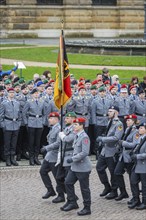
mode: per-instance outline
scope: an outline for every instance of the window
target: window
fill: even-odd
[[[116,5],[117,4],[117,0],[92,0],[92,5],[108,5],[106,6],[111,5]]]
[[[6,5],[6,0],[0,0],[0,5]]]
[[[63,5],[63,0],[37,0],[37,4],[40,5]]]

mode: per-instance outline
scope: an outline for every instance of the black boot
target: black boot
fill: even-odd
[[[138,206],[142,203],[140,203],[140,199],[138,198],[134,198],[133,202],[129,205],[128,204],[128,208],[133,209],[137,206]]]
[[[12,165],[16,166],[20,165],[16,162],[14,155],[11,155],[10,159],[11,157],[11,161]]]
[[[107,184],[106,186],[105,184],[105,189],[103,191],[100,195],[100,197],[106,196],[107,194],[111,192],[111,188],[109,184]]]
[[[25,152],[23,152],[21,156],[22,160],[23,159],[29,160],[29,155]]]
[[[128,193],[127,193],[125,188],[120,188],[121,194],[117,197],[114,199],[117,201],[119,201],[125,198],[129,198]]]
[[[65,199],[64,194],[59,194],[56,198],[51,201],[54,203],[66,202],[65,201]]]
[[[11,164],[10,155],[6,156],[5,155],[6,161],[6,166],[11,166]]]
[[[48,198],[56,195],[56,194],[53,188],[49,189],[48,189],[47,193],[43,196],[42,195],[42,199],[48,199]]]
[[[34,161],[35,164],[37,165],[41,165],[41,162],[39,161],[37,156],[35,156]]]
[[[133,197],[126,203],[129,205],[131,205],[133,203],[134,199]]]
[[[144,198],[143,197],[142,202],[139,206],[136,207],[137,210],[142,210],[146,209],[146,198]]]
[[[85,207],[80,211],[76,213],[80,216],[89,215],[91,214],[91,210],[90,207]]]
[[[118,195],[117,190],[112,190],[105,198],[109,200],[113,199],[117,197],[118,197]]]
[[[35,165],[34,158],[35,157],[30,157],[29,162],[30,165],[34,166]]]
[[[17,154],[16,161],[21,161],[21,154]]]

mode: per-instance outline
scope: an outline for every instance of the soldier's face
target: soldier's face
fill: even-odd
[[[33,95],[32,93],[33,98],[37,99],[39,95],[38,91],[37,93],[36,91]]]
[[[0,93],[0,97],[4,96],[4,90],[1,90]]]
[[[65,117],[65,124],[67,125],[72,124],[73,120],[72,117]]]
[[[79,95],[84,96],[86,92],[86,90],[84,89],[80,89],[79,94]]]
[[[136,89],[134,88],[130,90],[130,93],[134,95],[136,94]]]
[[[127,119],[126,121],[127,127],[129,127],[133,125],[134,123],[135,122],[131,119]]]
[[[145,126],[140,126],[139,129],[139,134],[142,135],[146,134],[146,130]]]
[[[81,125],[78,123],[74,123],[74,131],[77,132],[81,131],[83,129],[83,125]]]
[[[14,91],[9,91],[8,96],[9,98],[13,98],[14,96]]]
[[[48,95],[52,95],[53,91],[53,88],[52,87],[48,87],[46,90],[46,92]]]
[[[110,119],[114,117],[115,115],[115,110],[109,109],[108,112],[108,116]]]
[[[128,95],[128,93],[126,92],[122,92],[120,95],[124,98],[126,98]]]
[[[50,125],[54,125],[58,123],[58,118],[56,117],[49,117],[49,123]]]
[[[105,97],[106,93],[106,91],[102,91],[100,92],[99,93],[99,94],[101,97]]]
[[[139,93],[139,97],[142,99],[145,99],[145,93],[141,93],[140,95]]]

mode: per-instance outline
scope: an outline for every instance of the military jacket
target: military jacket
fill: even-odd
[[[137,155],[137,159],[135,169],[135,173],[146,173],[146,140],[141,147],[139,153]],[[139,143],[140,141],[141,136],[139,139]],[[141,137],[143,138],[146,136]]]
[[[5,100],[1,103],[0,108],[0,115],[1,127],[5,130],[13,131],[18,130],[19,130],[21,122],[20,109],[20,103],[14,99],[12,100],[6,99],[8,100]]]
[[[115,155],[116,151],[116,147],[118,142],[121,138],[123,134],[124,131],[122,122],[117,118],[114,118],[110,128],[107,134],[108,135],[102,138],[103,146],[101,153],[102,156],[109,157],[113,157]]]
[[[138,119],[140,121],[140,125],[142,123],[146,123],[146,101],[145,99],[142,103],[142,101],[139,97],[138,100],[134,101],[133,100],[132,107],[132,113],[135,113],[136,114]]]
[[[136,145],[138,143],[139,135],[137,130],[135,126],[134,125],[130,133],[127,137],[126,140],[125,139],[122,143],[122,146],[123,150],[119,158],[119,162],[120,160],[121,162],[122,158],[125,163],[129,163],[131,162],[131,158],[130,155],[129,155],[132,150]],[[128,127],[125,132],[125,134],[128,130]]]
[[[51,162],[56,163],[57,161],[58,152],[60,144],[60,140],[58,135],[60,131],[60,127],[61,128],[59,123],[58,123],[54,125],[47,136],[48,145],[46,146],[45,147],[47,151],[47,153],[45,157],[45,160]]]
[[[45,122],[44,111],[44,101],[40,99],[36,102],[36,100],[31,98],[32,99],[28,100],[24,106],[23,111],[22,109],[22,114],[24,122],[24,124],[28,126],[28,127],[37,128],[42,128]]]
[[[73,161],[71,165],[71,170],[75,172],[90,172],[92,167],[91,164],[89,157],[88,158],[90,147],[90,141],[88,136],[85,132],[84,130],[76,134],[76,137],[73,143],[73,148],[74,148],[73,152],[73,156],[72,157]]]

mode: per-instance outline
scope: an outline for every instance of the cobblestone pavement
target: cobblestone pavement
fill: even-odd
[[[92,200],[92,215],[84,217],[77,216],[77,210],[73,210],[69,212],[64,212],[60,211],[60,208],[64,203],[54,204],[51,202],[53,197],[46,200],[42,200],[42,196],[46,191],[39,174],[39,166],[28,166],[28,161],[26,162],[21,161],[20,166],[16,167],[5,167],[3,163],[1,163],[0,172],[0,220],[76,220],[81,219],[88,220],[86,219],[95,220],[146,220],[146,211],[129,210],[127,207],[127,199],[117,202],[115,200],[109,201],[105,199],[100,197],[99,194],[103,189],[103,187],[98,178],[95,167],[95,160],[93,160],[93,168],[91,173],[90,184]],[[79,203],[79,211],[83,207],[81,194],[79,189],[79,185],[77,182],[76,187],[76,193],[79,198],[78,205]],[[127,189],[130,195],[128,176],[126,174],[125,176],[127,184]],[[51,174],[52,180],[53,178]]]

